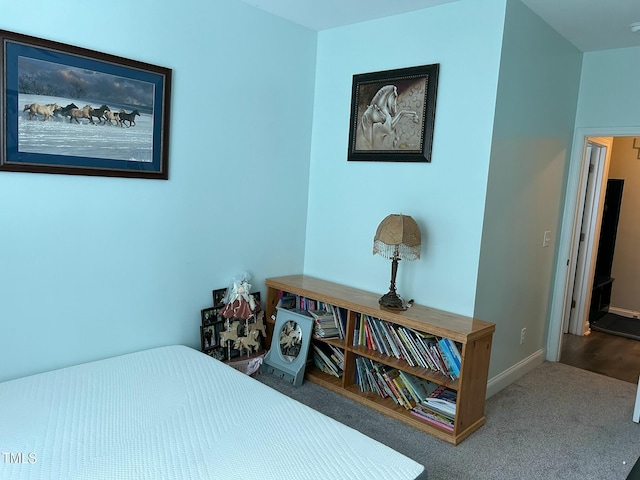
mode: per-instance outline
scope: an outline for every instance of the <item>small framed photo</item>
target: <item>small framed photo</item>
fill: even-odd
[[[201,318],[203,326],[209,325],[223,321],[219,313],[219,309],[214,307],[210,307],[201,310]]]
[[[172,69],[26,35],[0,30],[0,170],[23,172],[144,178],[168,180],[169,121]]]
[[[349,136],[348,161],[430,162],[433,137],[439,64],[433,64],[407,68],[354,75],[352,86],[351,113]]]
[[[213,303],[214,306],[219,308],[219,307],[223,305],[223,300],[226,294],[226,289],[224,288],[222,289],[217,289],[212,291]]]
[[[218,338],[219,338],[219,332],[220,328],[217,324],[213,324],[208,326],[201,326],[201,351],[205,352],[210,349],[220,346]]]
[[[256,291],[258,292],[252,292],[251,295],[254,299],[256,303],[256,306],[254,312],[255,315],[258,315],[261,310],[262,312],[262,308],[261,295],[260,291]]]

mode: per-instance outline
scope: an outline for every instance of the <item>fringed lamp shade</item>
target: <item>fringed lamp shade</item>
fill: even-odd
[[[420,258],[421,240],[421,232],[416,222],[412,217],[399,214],[390,214],[380,224],[377,229],[374,239],[373,254],[378,254],[388,259],[392,259],[394,255],[398,255],[400,259],[412,261]]]
[[[380,298],[379,303],[383,307],[395,310],[403,310],[407,308],[402,299],[397,295],[395,283],[399,260],[415,260],[420,258],[421,240],[421,232],[416,222],[412,217],[399,214],[390,214],[378,226],[374,239],[373,254],[378,254],[392,261],[391,281],[389,292]]]

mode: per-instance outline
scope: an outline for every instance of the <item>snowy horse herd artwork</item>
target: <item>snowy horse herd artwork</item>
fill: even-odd
[[[431,151],[435,113],[435,102],[439,64],[430,65],[357,75],[353,75],[351,115],[348,160],[381,161],[431,161]]]
[[[170,87],[172,70],[166,68],[6,31],[0,30],[0,41],[4,61],[0,79],[2,109],[7,113],[0,126],[5,137],[0,154],[0,170],[167,179]]]

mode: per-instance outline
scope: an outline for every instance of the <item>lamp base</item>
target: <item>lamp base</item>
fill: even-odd
[[[403,301],[397,294],[395,291],[391,290],[386,294],[379,299],[379,303],[381,307],[387,309],[397,311],[402,311],[407,309],[407,308]]]

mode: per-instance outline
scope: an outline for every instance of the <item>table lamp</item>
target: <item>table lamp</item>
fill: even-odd
[[[378,254],[392,260],[391,279],[389,292],[382,296],[379,300],[381,307],[394,310],[405,310],[406,306],[401,298],[397,295],[395,282],[398,266],[398,262],[403,259],[409,261],[419,259],[421,246],[421,232],[416,222],[412,217],[400,214],[390,214],[378,226],[374,239],[373,254]]]

